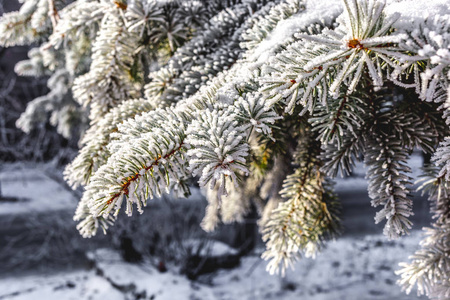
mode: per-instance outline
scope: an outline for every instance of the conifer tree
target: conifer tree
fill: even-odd
[[[399,283],[409,293],[416,284],[419,293],[439,299],[450,298],[450,217],[449,213],[450,149],[450,11],[437,0],[420,3],[409,0],[392,1],[358,0],[315,1],[299,0],[171,0],[24,0],[20,11],[4,14],[0,20],[0,46],[34,44],[28,60],[17,64],[16,72],[31,76],[49,76],[50,93],[31,102],[17,124],[26,131],[50,113],[50,121],[67,137],[76,129],[82,134],[79,155],[66,167],[65,178],[72,187],[84,186],[84,193],[75,215],[80,233],[87,238],[112,225],[122,209],[130,216],[135,208],[142,213],[148,201],[166,192],[179,196],[189,196],[189,181],[193,176],[206,191],[208,203],[202,227],[211,231],[219,224],[242,220],[252,203],[259,208],[261,218],[259,223],[267,248],[262,257],[270,261],[267,269],[273,273],[281,272],[302,256],[315,256],[327,240],[340,234],[339,202],[333,191],[332,179],[338,175],[349,175],[357,160],[367,165],[368,192],[374,206],[380,208],[374,222],[384,222],[384,234],[391,240],[407,234],[411,228],[413,183],[407,161],[413,150],[419,149],[433,156],[432,165],[424,169],[422,191],[428,193],[434,218],[420,249],[401,267]]]

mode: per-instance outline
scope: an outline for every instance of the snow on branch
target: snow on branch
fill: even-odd
[[[91,105],[91,120],[97,120],[102,116],[113,106],[118,104],[126,99],[135,98],[139,97],[139,83],[135,81],[132,76],[132,68],[134,64],[134,57],[138,42],[138,37],[127,31],[121,16],[113,12],[118,9],[111,9],[103,18],[102,23],[103,25],[98,32],[96,39],[92,47],[92,62],[89,72],[76,78],[73,87],[73,92],[74,98],[83,106]]]
[[[201,187],[208,185],[213,189],[217,181],[219,185],[218,198],[223,195],[227,195],[226,177],[230,177],[236,187],[238,184],[238,177],[236,173],[248,174],[248,170],[245,164],[249,148],[246,142],[245,128],[239,125],[234,107],[230,107],[227,109],[210,111],[206,110],[202,112],[198,115],[198,119],[193,121],[188,127],[186,132],[188,136],[185,143],[190,147],[187,153],[189,160],[189,169],[194,176],[200,175],[199,183]]]
[[[282,272],[300,256],[314,256],[326,240],[339,233],[339,207],[328,178],[341,174],[350,175],[356,160],[363,160],[368,167],[369,194],[373,206],[382,206],[376,217],[376,222],[387,221],[384,232],[391,239],[408,233],[411,227],[412,203],[410,197],[411,181],[407,158],[416,149],[432,155],[436,170],[425,182],[436,219],[423,246],[401,272],[401,284],[408,291],[416,284],[421,294],[448,299],[448,277],[442,270],[448,270],[448,208],[447,185],[450,175],[450,12],[439,0],[419,1],[337,0],[235,0],[231,1],[205,0],[170,1],[148,0],[111,1],[79,0],[70,2],[52,0],[26,0],[20,10],[0,17],[0,46],[36,43],[40,46],[30,51],[28,60],[17,64],[16,72],[30,76],[48,76],[49,94],[32,101],[17,123],[26,131],[49,120],[65,136],[90,122],[90,129],[85,133],[79,154],[66,169],[65,178],[74,187],[85,184],[85,190],[75,216],[80,233],[87,237],[111,225],[122,208],[130,215],[135,207],[140,213],[149,199],[165,192],[189,193],[187,182],[194,176],[207,191],[208,205],[202,227],[211,231],[221,222],[240,221],[253,204],[263,213],[261,225],[267,248],[263,256],[270,261],[268,267],[271,273]],[[434,14],[424,15],[422,6]]]
[[[69,184],[74,189],[81,185],[86,185],[89,181],[91,176],[98,170],[101,165],[105,164],[110,155],[107,145],[111,142],[113,133],[118,131],[118,125],[122,123],[126,120],[153,109],[153,107],[147,100],[141,99],[129,100],[114,108],[108,113],[96,124],[89,128],[81,141],[83,146],[80,150],[78,155],[66,168],[64,172],[65,179]]]
[[[280,193],[284,199],[272,213],[263,230],[263,239],[266,243],[266,250],[261,257],[270,261],[267,266],[267,270],[272,274],[279,273],[283,275],[288,267],[303,254],[308,257],[315,257],[325,240],[333,237],[339,232],[338,209],[339,205],[335,201],[335,196],[330,191],[330,187],[325,178],[323,173],[319,171],[322,162],[317,158],[321,150],[317,146],[317,142],[307,133],[300,142],[296,155],[296,162],[298,166],[293,174],[289,175],[284,181],[283,188]]]
[[[412,207],[412,200],[410,199],[409,186],[411,186],[410,178],[407,175],[411,170],[406,164],[408,153],[403,147],[397,136],[374,131],[365,154],[365,163],[368,168],[367,175],[369,183],[369,195],[372,199],[372,206],[383,206],[382,210],[377,213],[375,218],[376,224],[385,219],[387,220],[383,233],[391,239],[397,238],[402,235],[407,234],[412,224],[408,217],[413,216]]]
[[[160,114],[160,118],[165,120],[162,127],[154,127],[153,131],[147,132],[136,138],[130,140],[113,153],[105,165],[101,166],[91,178],[81,201],[85,203],[89,209],[90,215],[96,218],[100,217],[109,218],[111,211],[115,209],[116,216],[119,212],[125,199],[125,212],[131,216],[134,204],[141,214],[148,198],[159,196],[164,192],[169,193],[171,189],[179,190],[183,194],[189,193],[183,181],[187,175],[184,157],[185,147],[185,125],[180,116],[168,110],[161,116],[162,110],[149,112],[154,115]]]
[[[431,166],[424,169],[425,173],[419,182],[423,184],[417,189],[428,194],[428,198],[431,203],[431,210],[435,221],[430,228],[424,228],[425,236],[421,243],[421,248],[414,253],[410,258],[411,262],[400,264],[401,269],[395,272],[402,277],[397,281],[408,295],[414,286],[417,286],[417,295],[426,295],[431,298],[442,299],[447,299],[450,295],[450,277],[448,271],[450,264],[450,259],[448,255],[450,248],[450,239],[448,233],[450,229],[450,188],[449,183],[443,176],[438,173],[438,168]]]

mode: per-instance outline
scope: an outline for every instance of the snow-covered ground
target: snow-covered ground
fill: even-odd
[[[160,273],[154,266],[147,264],[136,265],[124,263],[116,252],[109,250],[98,250],[95,254],[96,270],[79,271],[63,274],[31,276],[16,278],[8,278],[0,280],[0,299],[23,300],[70,300],[88,299],[95,300],[151,299],[156,300],[216,300],[297,299],[320,300],[351,299],[366,300],[423,299],[416,296],[403,294],[395,283],[396,277],[394,272],[399,262],[405,260],[405,256],[416,248],[421,234],[416,232],[398,242],[387,242],[382,235],[372,235],[359,239],[345,238],[329,243],[326,249],[315,259],[303,259],[297,263],[294,270],[290,270],[284,278],[269,275],[265,270],[266,263],[257,256],[243,257],[240,267],[232,270],[222,270],[214,274],[202,276],[198,281],[190,281],[181,275],[177,274],[176,267],[165,273]]]
[[[371,229],[370,233],[354,234],[354,227],[361,226],[360,221],[373,224],[373,218],[365,214],[372,214],[366,190],[363,166],[357,165],[355,178],[337,181],[336,190],[343,195],[358,195],[353,199],[342,199],[354,203],[360,202],[367,204],[364,213],[347,215],[347,233],[337,241],[329,242],[323,252],[315,259],[303,259],[295,265],[295,270],[289,270],[284,278],[269,275],[265,270],[266,262],[261,260],[258,253],[242,258],[240,267],[230,270],[222,270],[209,275],[204,275],[196,281],[191,281],[179,273],[180,266],[169,266],[169,271],[161,274],[154,265],[147,263],[136,265],[123,262],[118,253],[107,249],[98,250],[92,253],[95,268],[91,269],[81,268],[76,271],[28,275],[16,274],[12,277],[4,276],[0,279],[0,299],[21,300],[56,300],[81,299],[104,300],[124,299],[189,300],[193,299],[206,300],[304,299],[309,300],[362,299],[404,300],[423,299],[413,295],[407,295],[401,292],[400,287],[395,284],[397,277],[394,272],[398,267],[398,263],[403,261],[418,248],[421,232],[415,229],[411,235],[390,243],[381,233],[383,225]],[[0,203],[0,219],[12,214],[19,215],[61,210],[72,211],[76,204],[76,197],[60,183],[48,175],[51,170],[45,171],[46,166],[28,167],[11,166],[4,166],[0,172],[0,180],[3,196],[19,198],[20,201]],[[213,243],[213,252],[233,252],[223,244]],[[415,157],[411,162],[414,166],[413,170],[417,170],[421,162],[420,157]],[[200,197],[199,191],[195,191],[194,197]],[[360,199],[360,195],[365,195],[365,199]],[[263,252],[262,248],[255,252]]]
[[[59,173],[55,173],[55,169],[48,165],[40,164],[34,166],[27,164],[15,163],[17,164],[4,164],[0,170],[1,196],[6,197],[14,198],[18,201],[8,201],[0,203],[0,215],[14,215],[27,213],[46,212],[53,210],[74,210],[77,204],[77,200],[74,194],[65,186],[63,182],[57,182],[52,177],[54,176],[62,179]]]

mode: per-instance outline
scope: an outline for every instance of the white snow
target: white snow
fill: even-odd
[[[106,249],[102,249],[95,252],[94,256],[97,263],[98,268],[104,272],[104,276],[116,284],[122,286],[134,285],[137,292],[145,291],[148,296],[153,295],[155,300],[193,299],[191,297],[195,296],[195,299],[210,299],[211,291],[207,288],[203,288],[199,287],[194,290],[191,286],[191,282],[185,277],[180,275],[175,272],[170,272],[161,273],[155,268],[148,264],[139,265],[133,264],[129,264],[122,262],[119,254],[111,250]]]
[[[64,186],[64,183],[59,183],[51,178],[47,174],[45,170],[48,169],[48,172],[55,172],[46,165],[40,164],[33,166],[29,164],[25,165],[19,164],[3,164],[0,170],[0,175],[1,193],[3,197],[14,197],[20,200],[16,202],[0,202],[0,215],[15,215],[30,212],[46,212],[56,210],[69,209],[74,210],[77,204],[78,199]],[[62,177],[58,173],[56,177]]]
[[[343,12],[343,4],[342,0],[306,0],[306,10],[298,13],[287,19],[279,22],[276,27],[251,53],[248,58],[249,61],[253,61],[257,65],[268,61],[277,47],[288,40],[298,30],[316,22],[322,21],[327,24]],[[429,0],[425,1],[415,0],[387,0],[384,11],[388,17],[396,13],[401,13],[401,16],[395,24],[396,28],[410,27],[413,20],[423,19],[432,16],[450,14],[450,6],[448,0]]]
[[[80,271],[67,274],[59,274],[48,276],[29,276],[20,278],[9,278],[0,280],[0,299],[29,300],[79,300],[83,299],[100,300],[123,300],[124,298],[122,293],[112,287],[110,283],[105,279],[97,275],[92,271]],[[75,287],[70,287],[72,283]]]
[[[204,247],[205,240],[197,239],[189,239],[184,241],[183,242],[183,248],[188,249],[192,249],[193,254],[194,252],[195,254],[198,248],[200,250],[198,254],[202,256],[206,256],[210,257],[228,255],[233,255],[238,253],[238,251],[224,243],[219,241],[209,241]]]
[[[111,250],[98,250],[92,257],[96,262],[97,267],[104,275],[99,275],[92,271],[80,271],[67,274],[0,279],[0,299],[11,300],[49,300],[84,299],[101,300],[130,299],[132,293],[146,293],[147,299],[162,300],[248,300],[265,299],[269,300],[290,299],[326,300],[333,299],[353,299],[364,300],[387,299],[405,300],[424,299],[416,296],[403,294],[395,282],[397,278],[394,272],[398,267],[398,263],[402,261],[418,247],[420,233],[416,231],[397,242],[389,242],[382,234],[356,238],[344,237],[337,241],[328,243],[325,249],[315,260],[303,259],[295,265],[295,270],[289,270],[285,278],[270,275],[265,271],[266,263],[257,256],[244,257],[240,267],[232,270],[222,270],[212,275],[206,275],[197,282],[193,282],[178,274],[176,266],[164,274],[149,264],[136,265],[122,262],[119,255]],[[128,293],[122,294],[110,283],[128,290]]]
[[[295,270],[288,270],[285,278],[268,275],[265,270],[266,262],[261,262],[258,257],[250,257],[244,259],[241,267],[230,272],[222,271],[213,279],[214,293],[218,297],[214,299],[271,299],[306,299],[310,300],[351,299],[365,300],[374,299],[406,299],[410,300],[419,299],[414,295],[404,295],[395,283],[396,277],[393,272],[398,268],[398,262],[405,260],[405,256],[417,247],[420,235],[416,232],[396,243],[387,242],[385,237],[381,235],[374,235],[361,238],[341,238],[334,242],[329,243],[322,253],[318,255],[316,259],[303,259],[295,264]]]
[[[403,261],[418,248],[421,235],[420,231],[413,231],[411,235],[394,242],[390,242],[380,234],[361,237],[344,236],[336,241],[328,243],[322,253],[314,260],[305,258],[295,264],[295,270],[289,270],[285,278],[269,275],[266,271],[266,262],[260,259],[258,252],[253,256],[242,258],[241,266],[232,270],[222,270],[212,275],[205,275],[200,282],[193,282],[178,273],[180,266],[169,266],[169,272],[161,273],[153,266],[149,264],[136,265],[124,263],[117,252],[105,249],[96,251],[91,257],[104,275],[99,275],[91,270],[80,271],[62,274],[31,276],[0,279],[0,300],[48,300],[85,299],[100,300],[133,299],[129,294],[133,291],[140,293],[145,291],[147,299],[162,300],[188,300],[195,299],[204,300],[303,299],[313,300],[332,299],[390,299],[411,300],[420,298],[402,293],[399,286],[395,285],[397,277],[394,273],[399,262]],[[76,206],[74,196],[46,175],[45,166],[40,165],[35,167],[10,165],[2,168],[0,178],[5,196],[26,197],[32,199],[26,202],[0,204],[0,214],[55,210]],[[363,164],[358,164],[355,168],[355,178],[338,179],[336,187],[338,191],[366,190],[365,170]],[[235,250],[220,242],[213,242],[206,249],[203,254],[215,255],[234,254]],[[408,163],[413,171],[412,177],[417,178],[422,161],[420,155],[414,154]],[[126,296],[111,284],[128,287],[132,290]],[[198,189],[193,189],[192,200],[200,198],[201,194]],[[194,247],[201,242],[197,240],[187,240],[185,243]]]
[[[285,20],[280,21],[275,28],[269,35],[269,36],[262,41],[249,57],[248,61],[257,62],[255,64],[267,62],[272,55],[276,47],[287,41],[296,32],[300,29],[317,22],[324,21],[324,23],[328,23],[342,13],[342,5],[340,0],[306,0],[306,11],[300,12]]]
[[[395,27],[400,28],[411,29],[411,21],[417,20],[421,20],[438,15],[446,15],[450,14],[450,2],[447,0],[429,0],[425,1],[417,0],[388,0],[384,11],[387,15],[391,15],[395,13],[401,13],[401,17],[399,19],[395,24]]]

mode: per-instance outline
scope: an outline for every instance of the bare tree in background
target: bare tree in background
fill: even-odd
[[[16,127],[16,122],[25,109],[28,102],[48,92],[46,84],[48,78],[44,77],[22,77],[17,75],[14,70],[14,67],[17,62],[27,58],[27,52],[32,46],[6,48],[0,47],[0,161],[17,161],[24,160],[43,161],[55,157],[63,160],[68,155],[66,146],[71,143],[55,132],[53,128],[47,124],[43,123],[38,126],[28,135]],[[0,0],[0,16],[7,12],[15,10],[20,6],[17,1],[7,0],[9,1]],[[75,144],[73,141],[71,145]]]

